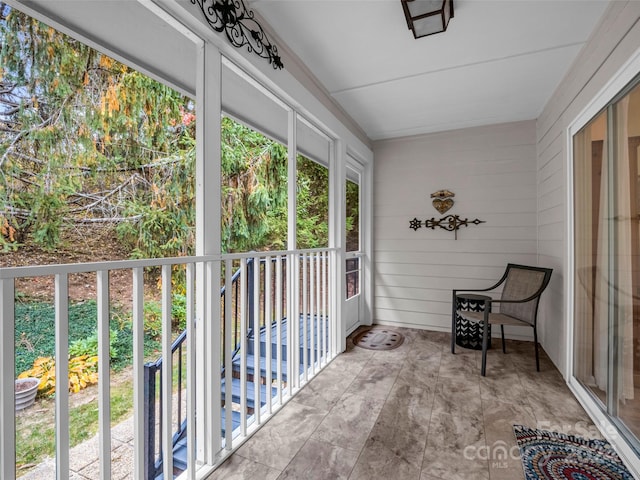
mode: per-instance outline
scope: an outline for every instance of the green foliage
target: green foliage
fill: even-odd
[[[153,300],[144,302],[144,330],[145,334],[154,339],[160,339],[162,332],[162,308],[160,302]]]
[[[329,190],[328,169],[318,163],[298,155],[297,164],[297,248],[302,249],[328,247],[328,216],[329,208],[328,198]]]
[[[0,4],[0,122],[0,208],[0,249],[15,250],[28,239],[51,251],[59,244],[61,230],[79,223],[111,222],[121,225],[122,240],[130,242],[135,256],[161,256],[186,254],[193,243],[193,175],[195,126],[192,101],[168,87],[15,10]]]
[[[224,252],[280,250],[287,248],[287,200],[288,196],[287,177],[287,148],[252,129],[227,118],[222,119],[222,186],[223,196],[222,235]],[[329,185],[327,168],[302,156],[297,157],[297,249],[328,247],[328,207]]]
[[[155,168],[149,175],[150,188],[144,192],[140,192],[137,197],[128,201],[124,213],[126,217],[134,220],[118,223],[117,230],[119,236],[133,247],[132,258],[158,258],[172,256],[193,255],[195,240],[195,219],[194,150],[193,145],[190,150],[177,157],[171,168]]]
[[[69,347],[69,355],[72,357],[77,357],[85,355],[90,356],[98,356],[98,337],[97,332],[88,337],[72,342]],[[118,354],[117,347],[116,347],[119,331],[111,329],[110,332],[110,357],[112,361],[116,359]]]
[[[186,295],[182,294],[174,294],[172,300],[172,322],[176,328],[180,331],[184,330],[186,327]]]
[[[277,142],[269,139],[260,133],[225,116],[222,120],[222,140],[221,163],[222,187],[222,252],[233,252],[271,249],[275,244],[277,249],[286,240],[287,168],[288,159],[286,148]],[[284,224],[284,236],[282,236],[283,225],[274,225],[274,219]]]
[[[98,382],[98,356],[81,355],[70,358],[68,366],[68,378],[67,387],[69,391],[76,393],[85,388]],[[32,368],[21,373],[18,377],[19,379],[28,378],[37,378],[41,380],[38,386],[38,395],[45,396],[50,396],[54,395],[58,386],[56,380],[55,359],[52,357],[39,357],[34,362]]]
[[[360,188],[358,184],[351,181],[347,181],[346,186],[346,251],[358,251],[360,248],[360,223],[359,214],[360,192]]]
[[[55,353],[55,311],[53,306],[47,303],[37,302],[24,303],[18,302],[15,307],[16,315],[15,341],[16,355],[15,375],[31,368],[35,360],[39,357],[52,357]],[[92,301],[71,304],[69,308],[69,338],[71,346],[76,342],[81,342],[96,334],[97,318],[97,309],[96,302]],[[112,361],[111,366],[117,370],[131,364],[132,356],[132,333],[129,321],[123,320],[119,309],[113,308],[111,315],[110,330],[118,332],[110,342],[117,355]]]
[[[153,339],[157,340],[161,338],[162,332],[162,307],[159,301],[149,300],[144,303],[144,330],[146,335]],[[175,292],[172,296],[172,329],[180,331],[186,329],[186,295]]]
[[[53,251],[59,244],[62,231],[79,223],[109,222],[115,224],[120,240],[130,248],[132,258],[149,258],[194,254],[195,232],[195,106],[193,101],[164,85],[19,12],[0,3],[0,123],[7,128],[0,129],[0,248],[7,252],[31,241]],[[228,117],[222,119],[221,143],[222,209],[222,252],[284,249],[287,245],[287,147]],[[328,169],[299,155],[297,173],[297,248],[312,248],[328,246]],[[355,226],[353,211],[347,220],[347,228]]]
[[[58,243],[60,239],[60,235],[61,219],[58,214],[64,203],[59,193],[51,192],[40,192],[40,196],[34,196],[33,200],[31,204],[33,211],[33,216],[26,224],[33,228],[33,237],[36,243],[50,250],[54,248]]]

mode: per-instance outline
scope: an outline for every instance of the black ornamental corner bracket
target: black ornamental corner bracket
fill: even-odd
[[[230,43],[237,48],[246,47],[248,51],[268,60],[274,69],[282,69],[283,65],[276,46],[269,39],[263,28],[257,20],[253,11],[246,7],[244,0],[191,0],[191,3],[198,6],[203,14],[208,25],[215,31],[219,33],[224,32]]]

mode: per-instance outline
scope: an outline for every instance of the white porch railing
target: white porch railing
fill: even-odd
[[[16,281],[23,278],[55,276],[56,348],[56,379],[68,378],[69,298],[70,275],[91,272],[96,274],[96,285],[99,374],[98,386],[100,478],[111,479],[110,373],[109,364],[103,360],[109,358],[110,312],[109,274],[115,270],[130,270],[133,279],[132,298],[134,421],[134,478],[140,479],[152,478],[160,472],[167,478],[174,477],[174,456],[182,448],[186,460],[181,478],[202,478],[250,436],[338,353],[340,346],[335,283],[337,252],[333,249],[258,253],[13,268],[0,268],[0,367],[3,374],[0,383],[0,479],[12,480],[16,477],[15,403],[14,398]],[[160,267],[162,280],[162,359],[160,371],[161,385],[174,387],[160,389],[159,412],[172,412],[160,416],[157,450],[147,448],[149,441],[145,434],[145,418],[149,407],[145,407],[144,311],[144,270]],[[187,324],[185,343],[177,357],[172,350],[176,332],[172,332],[172,271],[182,265],[186,274]],[[69,478],[69,392],[60,387],[56,393],[56,462],[58,479]],[[183,383],[176,385],[175,371],[182,372],[183,355],[186,359],[186,403],[182,404]],[[222,271],[223,289],[214,275]]]

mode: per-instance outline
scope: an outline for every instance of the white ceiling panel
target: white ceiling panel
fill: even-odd
[[[536,118],[599,20],[608,4],[607,0],[454,0],[455,14],[446,32],[416,40],[407,28],[400,0],[253,0],[250,4],[271,26],[276,33],[304,62],[335,99],[362,127],[373,140],[495,122]]]
[[[536,118],[559,82],[563,65],[571,62],[579,50],[578,45],[519,57],[491,62],[490,69],[487,64],[473,64],[453,69],[443,70],[336,94],[335,98],[373,139],[408,135],[495,123]]]

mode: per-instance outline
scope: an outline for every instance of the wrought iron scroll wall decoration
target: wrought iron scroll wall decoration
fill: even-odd
[[[217,32],[224,32],[232,45],[238,48],[246,46],[249,52],[254,52],[259,56],[268,60],[274,69],[282,69],[283,65],[276,46],[268,38],[262,27],[255,18],[255,13],[246,7],[244,0],[191,0],[191,4],[198,5],[210,27]]]
[[[444,229],[448,231],[453,231],[455,235],[455,239],[457,240],[457,232],[460,227],[466,227],[472,224],[476,225],[487,222],[478,219],[470,220],[467,218],[463,219],[456,215],[448,215],[440,219],[433,218],[428,219],[423,222],[419,219],[415,218],[410,221],[410,228],[416,231],[424,225],[425,228],[430,228],[433,230],[437,227]]]
[[[476,225],[487,222],[478,219],[470,220],[467,218],[463,219],[456,215],[451,214],[439,219],[433,218],[422,221],[416,218],[410,220],[410,228],[416,231],[423,226],[435,230],[435,228],[441,228],[450,231],[454,231],[456,241],[458,228],[469,226],[471,224]],[[431,194],[432,202],[435,209],[442,215],[454,205],[452,198],[456,195],[448,190],[440,190]]]

